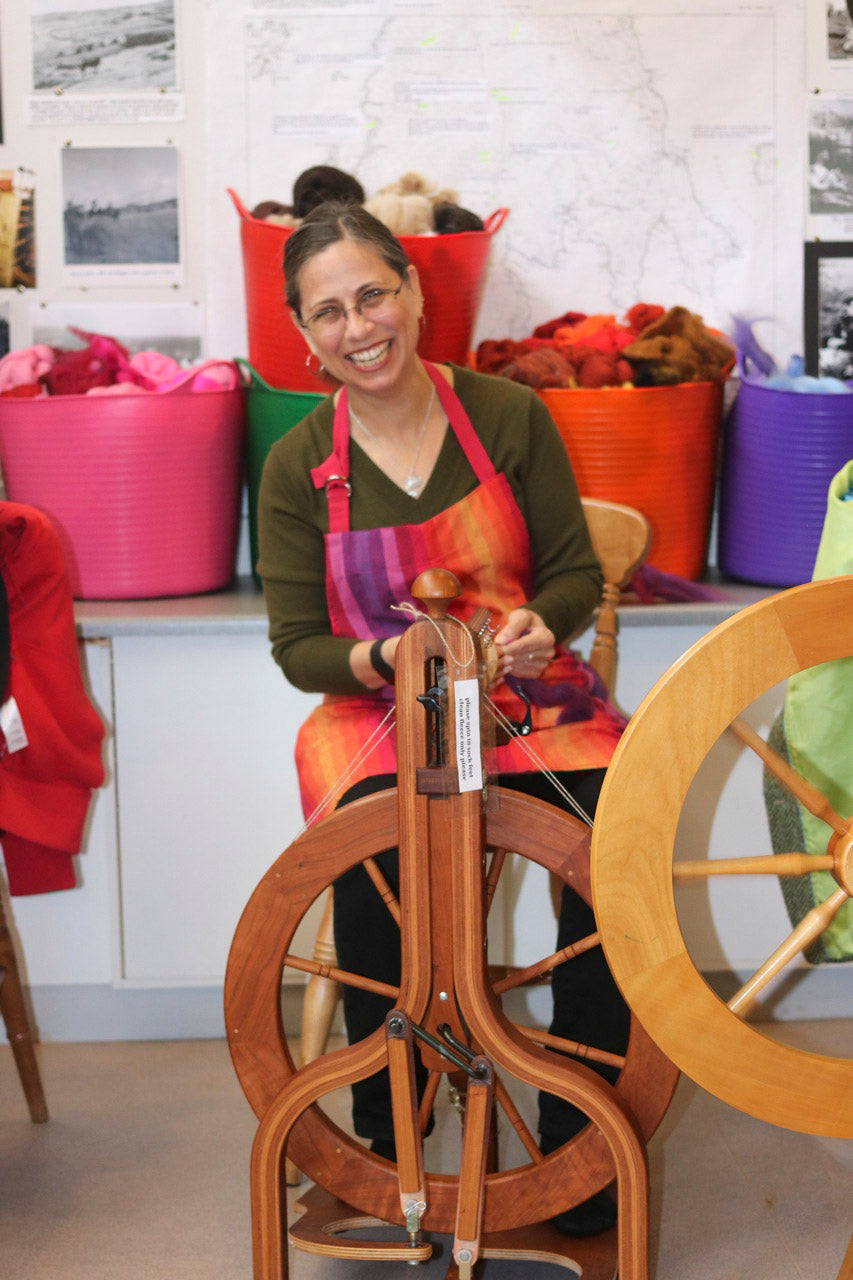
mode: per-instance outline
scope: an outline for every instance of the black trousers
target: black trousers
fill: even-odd
[[[607,967],[601,948],[597,946],[552,971],[553,1016],[549,1032],[619,1054],[624,1054],[629,1038],[630,1014]],[[400,981],[400,932],[363,867],[357,866],[334,882],[334,932],[339,967],[395,985]],[[365,1138],[389,1143],[393,1138],[388,1071],[384,1070],[352,1087],[354,1132]],[[388,998],[347,986],[343,988],[344,1017],[349,1043],[355,1043],[380,1027],[393,1004]],[[588,1118],[574,1106],[547,1093],[539,1094],[539,1125],[541,1145],[547,1151],[568,1140],[586,1124]],[[564,885],[555,950],[564,947],[595,930],[593,911],[574,891]],[[605,773],[603,769],[558,773],[563,786],[592,818]],[[570,812],[570,807],[542,774],[504,775],[497,780],[504,787],[540,797]],[[397,784],[394,774],[366,778],[346,792],[338,806]],[[376,859],[395,895],[399,890],[397,849],[381,852]],[[612,1082],[618,1073],[615,1068],[591,1062],[587,1064]],[[425,1074],[416,1054],[419,1094],[424,1088]]]

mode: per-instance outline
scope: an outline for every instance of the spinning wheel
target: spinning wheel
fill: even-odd
[[[280,1160],[286,1141],[290,1157],[323,1188],[372,1217],[407,1224],[415,1203],[404,1196],[404,1170],[420,1141],[414,1124],[411,1143],[397,1141],[401,1168],[371,1153],[335,1125],[316,1105],[322,1095],[373,1074],[391,1060],[391,1038],[381,1029],[357,1044],[328,1054],[297,1070],[280,1021],[280,984],[283,965],[317,973],[318,963],[290,955],[291,940],[308,907],[343,873],[393,845],[400,848],[400,901],[388,903],[401,922],[402,980],[398,989],[335,970],[334,979],[390,995],[401,1014],[432,1037],[420,1050],[430,1076],[419,1127],[422,1132],[440,1077],[476,1054],[494,1068],[496,1104],[521,1139],[522,1162],[472,1173],[466,1126],[461,1176],[418,1170],[423,1182],[417,1227],[452,1233],[465,1197],[478,1200],[476,1233],[540,1222],[585,1199],[617,1177],[620,1203],[618,1250],[621,1274],[641,1280],[647,1275],[645,1140],[654,1132],[671,1098],[678,1073],[632,1017],[630,1040],[624,1059],[517,1027],[503,1014],[485,962],[487,911],[502,859],[497,853],[486,876],[484,848],[510,849],[550,870],[589,900],[587,827],[561,811],[530,797],[497,790],[484,815],[481,790],[460,791],[455,765],[436,764],[426,716],[416,702],[430,687],[430,662],[445,663],[448,705],[453,709],[457,685],[477,677],[477,656],[469,639],[470,659],[452,658],[446,604],[454,592],[442,581],[441,593],[427,604],[433,619],[414,623],[398,648],[397,680],[399,793],[387,791],[351,804],[305,832],[271,867],[252,895],[235,934],[226,976],[226,1024],[230,1050],[240,1082],[261,1123],[253,1152],[253,1206],[256,1280],[278,1280],[287,1264],[281,1221]],[[569,1142],[544,1158],[503,1083],[505,1076],[576,1103],[594,1121]],[[598,1057],[622,1068],[613,1089],[579,1061]],[[455,760],[455,716],[445,716],[450,739],[445,759]],[[547,956],[532,969],[545,973],[565,956]],[[576,953],[598,943],[594,935],[569,949]],[[456,1046],[456,1059],[446,1057],[447,1045]]]
[[[288,953],[293,935],[311,903],[341,874],[397,842],[397,792],[389,791],[358,801],[305,832],[271,867],[251,898],[236,933],[229,962],[226,1013],[230,1047],[240,1082],[253,1109],[260,1118],[297,1069],[278,1015],[282,966],[308,970],[313,963]],[[613,1175],[599,1135],[590,1127],[545,1160],[525,1126],[521,1140],[529,1152],[524,1163],[487,1174],[487,1230],[526,1222],[532,1205],[538,1217],[548,1217],[606,1185]],[[288,1153],[305,1173],[354,1206],[388,1220],[399,1216],[396,1169],[340,1130],[316,1107],[305,1114],[289,1140]],[[582,823],[532,798],[503,791],[486,819],[487,839],[553,871],[589,901],[588,859],[589,831]],[[635,1117],[645,1140],[656,1130],[672,1094],[677,1075],[633,1018],[629,1045],[624,1060],[602,1052],[598,1057],[622,1067],[614,1092]],[[454,1176],[429,1174],[429,1227],[452,1232],[458,1182]],[[385,1065],[385,1033],[378,1031],[363,1045],[374,1071]],[[336,978],[398,998],[399,990],[335,970]],[[359,1045],[325,1056],[344,1065]],[[436,1075],[459,1070],[450,1062],[436,1065]],[[498,1107],[513,1106],[499,1089]],[[581,1057],[597,1057],[593,1045]],[[439,1022],[448,1015],[437,1005]],[[517,983],[531,972],[512,976]],[[494,1016],[505,1022],[495,1005]]]
[[[771,1040],[743,1020],[758,992],[822,931],[853,892],[853,818],[837,815],[824,797],[770,750],[750,727],[735,717],[764,691],[802,669],[853,654],[853,576],[815,582],[773,596],[742,611],[700,640],[666,673],[637,710],[617,748],[602,791],[592,845],[594,905],[607,959],[624,995],[657,1044],[693,1081],[729,1104],[769,1123],[818,1135],[853,1137],[853,1062],[798,1050]],[[828,824],[832,832],[826,856],[818,858],[793,851],[773,856],[672,863],[678,817],[689,786],[707,752],[729,725],[799,801]],[[676,916],[673,879],[719,874],[797,875],[820,869],[830,870],[838,886],[822,905],[813,909],[727,1005],[718,1000],[690,961]],[[653,808],[644,802],[649,793],[657,798]]]

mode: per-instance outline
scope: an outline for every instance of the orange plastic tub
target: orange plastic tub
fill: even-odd
[[[689,579],[699,578],[705,569],[716,474],[717,445],[723,400],[723,383],[702,382],[665,387],[612,389],[545,389],[539,393],[551,412],[569,453],[581,495],[620,502],[641,510],[652,524],[653,538],[648,563],[661,570]]]
[[[263,380],[273,388],[326,394],[329,388],[305,367],[309,349],[287,314],[283,265],[285,243],[293,229],[254,218],[231,188],[227,189],[239,215],[247,317],[249,361]],[[465,365],[469,350],[484,285],[491,239],[504,222],[509,210],[501,207],[487,218],[484,231],[462,232],[450,235],[401,237],[401,244],[418,271],[425,302],[425,325],[419,345],[420,354],[431,361],[448,360]]]

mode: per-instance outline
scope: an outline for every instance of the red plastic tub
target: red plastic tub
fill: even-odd
[[[244,424],[244,389],[189,390],[198,367],[169,391],[107,396],[71,395],[30,399],[0,398],[0,456],[9,500],[40,507],[50,518],[66,552],[73,595],[79,599],[133,599],[194,594],[226,587],[234,575],[241,489]]]
[[[484,284],[491,239],[503,223],[510,210],[501,207],[485,219],[485,230],[446,235],[401,237],[401,243],[418,273],[425,300],[425,324],[418,352],[429,361],[451,360],[461,365],[466,364]],[[246,303],[249,362],[271,388],[326,393],[329,388],[305,367],[309,349],[287,314],[283,266],[284,248],[292,229],[254,218],[231,188],[227,189],[239,214]]]

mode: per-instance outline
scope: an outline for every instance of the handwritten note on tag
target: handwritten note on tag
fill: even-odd
[[[0,726],[5,738],[8,752],[12,753],[28,746],[28,740],[18,706],[14,697],[9,697],[0,707]]]
[[[455,683],[456,721],[456,748],[459,790],[463,792],[483,789],[480,747],[479,685],[476,679],[460,680]]]

